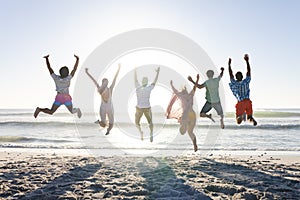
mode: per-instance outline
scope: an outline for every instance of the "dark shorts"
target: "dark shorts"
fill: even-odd
[[[223,110],[220,102],[215,103],[211,103],[207,101],[203,107],[200,113],[206,113],[208,112],[213,108],[217,111],[218,115],[223,115]]]

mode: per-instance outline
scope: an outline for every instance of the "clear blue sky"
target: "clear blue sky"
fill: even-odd
[[[92,1],[66,0],[50,0],[46,1],[32,0],[23,1],[19,0],[1,0],[0,15],[1,34],[0,41],[0,64],[1,68],[0,89],[0,108],[34,108],[38,106],[51,106],[55,93],[54,84],[49,75],[42,56],[50,54],[53,68],[57,72],[60,67],[66,65],[72,67],[75,61],[73,56],[74,52],[79,55],[82,63],[93,50],[103,42],[113,36],[123,32],[141,28],[159,28],[172,30],[187,36],[198,43],[207,53],[218,67],[224,66],[226,70],[223,81],[227,98],[226,107],[234,107],[235,100],[227,86],[228,78],[227,61],[230,56],[233,60],[232,66],[234,71],[241,70],[245,72],[246,67],[243,58],[243,53],[249,53],[252,70],[251,96],[255,108],[300,108],[300,95],[299,82],[300,68],[299,64],[300,50],[300,11],[300,1],[294,0],[264,0],[244,1],[230,0],[184,1],[180,0],[124,1],[96,0]]]

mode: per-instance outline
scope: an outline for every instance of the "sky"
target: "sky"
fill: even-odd
[[[35,0],[0,0],[0,23],[1,29],[0,46],[0,92],[0,109],[23,108],[35,109],[35,107],[51,107],[55,96],[55,86],[46,67],[43,56],[49,53],[52,67],[56,73],[62,65],[73,66],[75,61],[73,55],[77,54],[80,58],[79,69],[85,68],[81,65],[97,47],[112,37],[125,32],[145,28],[157,28],[175,31],[191,39],[202,47],[211,59],[217,68],[225,67],[224,77],[222,78],[226,99],[226,110],[233,110],[236,100],[228,88],[229,79],[227,64],[228,58],[232,57],[232,67],[234,72],[239,71],[246,73],[246,66],[242,56],[247,52],[250,56],[250,63],[252,68],[251,97],[255,109],[266,108],[300,108],[299,76],[300,72],[299,60],[300,54],[300,15],[299,11],[300,1],[294,0],[255,0],[251,1],[221,0],[151,0],[125,0],[88,0],[84,1],[76,0],[47,0],[43,1]]]

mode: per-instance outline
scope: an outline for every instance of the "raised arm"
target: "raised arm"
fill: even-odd
[[[194,86],[198,87],[200,89],[204,88],[205,86],[206,85],[202,84],[201,85],[197,83],[193,80],[191,76],[188,76],[188,80],[194,84]]]
[[[178,93],[179,93],[177,89],[175,89],[175,87],[173,85],[173,81],[171,79],[170,84],[172,89],[175,94],[178,95]]]
[[[194,95],[195,92],[199,81],[199,74],[197,74],[196,81],[191,92],[189,93],[193,95]]]
[[[225,68],[221,67],[221,72],[219,76],[221,79],[223,77],[224,69]]]
[[[158,79],[158,76],[160,71],[160,67],[159,67],[155,70],[156,72],[156,76],[153,83],[151,84],[154,85],[155,85]]]
[[[88,68],[85,68],[85,71],[86,73],[91,79],[96,86],[99,91],[101,88],[97,82],[88,71]]]
[[[112,83],[110,87],[112,90],[114,88],[116,80],[120,70],[121,65],[120,62],[118,65],[118,69],[116,73]]]
[[[50,73],[51,74],[55,73],[54,72],[50,65],[49,59],[49,55],[45,55],[47,56],[42,57],[46,59],[46,61],[47,67]]]
[[[135,67],[134,77],[135,87],[139,87],[140,85],[138,81],[137,74],[137,70]]]
[[[248,54],[245,54],[244,59],[246,61],[247,65],[247,72],[246,76],[251,76],[251,70],[249,61],[249,57]]]
[[[76,55],[73,56],[76,58],[76,62],[75,62],[73,70],[71,72],[71,76],[74,77],[76,71],[79,63],[79,57]]]
[[[234,77],[231,67],[231,59],[230,57],[228,63],[228,67],[230,78],[230,79],[234,79]]]

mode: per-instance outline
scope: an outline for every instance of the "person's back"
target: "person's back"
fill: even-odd
[[[150,98],[151,92],[154,87],[154,84],[149,84],[151,85],[143,86],[139,86],[136,88],[137,102],[137,107],[140,108],[149,108],[151,107],[150,102]]]
[[[101,98],[103,102],[104,101],[106,103],[110,103],[113,101],[111,100],[112,94],[112,89],[107,87],[106,87],[101,94]]]
[[[58,93],[65,94],[69,94],[69,90],[70,84],[72,77],[71,75],[66,76],[68,77],[62,78],[61,76],[57,75],[54,73],[52,73],[51,76],[52,77],[54,81],[56,86],[56,90]]]
[[[231,58],[229,58],[228,65],[230,80],[230,81],[229,85],[232,92],[237,99],[238,101],[235,107],[236,107],[236,119],[238,124],[240,124],[244,119],[245,112],[248,120],[253,123],[254,126],[258,125],[256,121],[253,117],[252,101],[250,99],[250,90],[249,86],[251,79],[251,71],[248,54],[245,54],[244,59],[245,60],[247,65],[247,70],[246,77],[247,78],[243,79],[243,75],[241,72],[237,72],[234,79],[234,77],[233,72],[231,68]]]
[[[249,85],[251,80],[251,76],[247,76],[246,78],[240,81],[233,79],[229,80],[231,81],[229,85],[230,85],[230,89],[231,89],[234,95],[237,99],[239,101],[243,101],[245,99],[250,99],[250,89]]]
[[[34,117],[36,118],[40,112],[44,112],[44,113],[52,115],[63,103],[72,114],[78,113],[77,114],[77,115],[80,119],[81,115],[81,112],[79,108],[73,108],[72,98],[69,93],[69,89],[71,80],[74,76],[78,66],[79,61],[79,57],[76,55],[73,56],[77,59],[76,60],[74,67],[70,74],[69,75],[69,70],[67,66],[62,67],[59,71],[60,75],[56,75],[51,67],[49,59],[49,55],[43,56],[46,60],[47,67],[51,76],[53,79],[55,83],[57,94],[55,98],[55,100],[51,108],[52,109],[46,108],[41,108],[37,107],[34,113]]]
[[[220,102],[219,91],[219,85],[220,77],[216,77],[218,78],[211,78],[209,79],[204,83],[206,88],[206,100],[211,103],[215,103]]]
[[[182,106],[183,112],[186,112],[193,111],[193,96],[195,95],[188,93],[187,94],[187,90],[185,93],[181,92],[177,93],[177,97],[181,100],[181,104]]]

